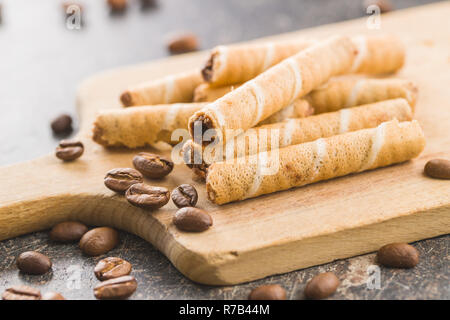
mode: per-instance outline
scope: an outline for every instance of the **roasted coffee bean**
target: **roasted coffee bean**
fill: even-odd
[[[170,198],[170,194],[169,190],[163,187],[150,186],[143,183],[133,184],[126,192],[126,198],[130,204],[145,209],[157,209],[167,204]]]
[[[107,0],[108,5],[109,5],[111,10],[114,11],[123,11],[127,8],[128,2],[128,0]]]
[[[274,285],[264,285],[256,288],[251,291],[248,297],[249,300],[286,300],[286,292],[284,288],[277,284],[272,284]]]
[[[307,284],[304,291],[305,297],[312,299],[323,299],[328,297],[334,293],[337,289],[340,283],[339,279],[331,272],[326,272],[317,275],[312,278]]]
[[[149,153],[142,152],[137,155],[133,158],[133,163],[134,167],[146,177],[153,179],[160,179],[164,177],[170,173],[173,169],[174,165],[172,161],[158,155]]]
[[[84,234],[88,231],[88,227],[81,223],[74,221],[63,222],[59,223],[52,228],[49,235],[52,241],[63,242],[72,242],[79,241]]]
[[[54,292],[50,292],[43,294],[41,300],[66,300],[60,293]]]
[[[117,257],[107,257],[107,258],[100,260],[95,267],[94,272],[97,278],[102,281],[116,278],[130,274],[132,268],[131,264],[127,261]]]
[[[176,54],[190,52],[198,50],[199,46],[199,42],[197,36],[192,33],[181,33],[183,34],[178,34],[171,37],[168,42],[168,49],[172,54]]]
[[[40,300],[41,298],[41,294],[39,290],[28,286],[22,285],[18,285],[20,286],[14,286],[5,290],[3,293],[2,298],[4,300]]]
[[[117,231],[111,228],[107,227],[99,227],[91,230],[84,234],[80,241],[79,245],[81,249],[86,255],[93,256],[97,256],[106,253],[114,248],[118,245],[119,241],[119,235]]]
[[[62,160],[67,161],[72,161],[78,158],[83,154],[84,150],[84,148],[83,144],[79,141],[66,140],[62,140],[59,144],[59,145],[56,149],[56,157],[57,157]]]
[[[132,295],[135,291],[137,287],[137,282],[133,276],[123,276],[121,277],[104,281],[97,285],[94,289],[94,294],[97,299],[125,299]]]
[[[28,251],[20,254],[16,261],[18,269],[24,273],[29,274],[39,275],[44,274],[50,270],[52,266],[51,260],[45,255],[38,252],[32,251]]]
[[[182,184],[173,190],[171,194],[171,197],[174,203],[178,208],[187,207],[194,207],[196,204],[198,200],[198,195],[196,190],[192,185],[188,184]]]
[[[391,1],[387,0],[365,0],[364,2],[364,6],[366,9],[370,6],[376,5],[380,10],[380,13],[385,13],[389,12],[393,10],[393,7]]]
[[[183,231],[197,232],[201,232],[206,230],[213,225],[213,221],[210,215],[204,210],[192,207],[185,207],[178,210],[175,214],[173,221],[174,225],[179,229]]]
[[[56,118],[51,122],[51,127],[54,133],[57,134],[70,133],[72,130],[72,120],[71,116],[66,114],[62,114]]]
[[[411,268],[417,265],[419,261],[419,252],[412,246],[406,243],[391,243],[393,244],[388,244],[380,248],[377,253],[377,259],[379,263],[383,265],[388,267],[399,268]]]
[[[434,159],[427,162],[424,169],[425,174],[426,174],[431,177],[441,179],[450,179],[450,160],[444,159]]]
[[[130,168],[119,168],[108,171],[104,179],[105,186],[112,190],[116,192],[123,193],[132,185],[134,184],[143,182],[143,177],[141,173],[134,169]]]

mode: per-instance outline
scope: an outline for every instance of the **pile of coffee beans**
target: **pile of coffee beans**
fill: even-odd
[[[75,242],[79,241],[79,246],[84,253],[89,256],[98,256],[106,253],[118,245],[119,241],[119,235],[117,231],[108,227],[100,227],[89,230],[87,226],[79,222],[73,221],[60,222],[52,228],[49,233],[49,237],[52,241],[64,243]],[[94,288],[94,294],[97,299],[124,299],[133,294],[137,287],[137,282],[130,274],[133,266],[128,262],[118,257],[108,257],[99,261],[94,270],[95,276],[102,282]],[[22,273],[34,275],[41,275],[47,273],[52,269],[52,261],[45,255],[35,251],[27,251],[20,254],[16,260],[16,264],[18,268]],[[27,286],[20,285],[9,288],[3,293],[2,298],[5,300],[66,300],[61,294],[56,292],[48,292],[43,294],[37,289]]]
[[[173,220],[174,225],[181,231],[194,232],[201,232],[207,230],[213,225],[213,221],[210,215],[205,211],[201,209],[195,208],[198,201],[198,193],[194,186],[189,184],[182,184],[177,187],[171,192],[165,187],[153,186],[149,185],[144,182],[144,178],[161,180],[173,171],[174,164],[171,160],[159,155],[142,152],[133,157],[132,163],[135,169],[131,168],[116,168],[108,171],[104,179],[104,183],[106,187],[115,192],[120,194],[124,194],[126,199],[131,205],[148,210],[155,210],[164,206],[172,199],[173,203],[180,209],[175,213]]]

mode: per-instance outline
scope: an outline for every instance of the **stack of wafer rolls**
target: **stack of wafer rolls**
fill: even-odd
[[[406,99],[399,98],[342,110],[335,112],[331,112],[299,119],[292,119],[282,122],[252,128],[228,142],[225,146],[221,145],[208,146],[204,148],[190,140],[183,146],[184,161],[190,167],[195,169],[196,175],[205,176],[208,166],[215,162],[246,156],[260,152],[269,151],[274,148],[280,148],[295,144],[299,144],[335,135],[367,128],[373,128],[384,122],[396,119],[400,121],[412,121],[412,111]]]
[[[129,88],[121,94],[120,100],[125,107],[133,106],[150,105],[190,102],[193,102],[193,94],[196,87],[203,81],[200,73],[197,69],[189,72],[172,75],[159,79],[143,83]]]
[[[316,43],[310,40],[295,40],[275,43],[253,44],[242,46],[220,46],[213,49],[205,66],[202,70],[202,74],[205,81],[213,87],[218,87],[233,84],[243,83],[255,77],[269,68],[283,60]],[[353,64],[351,71],[357,73],[380,74],[395,72],[403,66],[405,58],[405,51],[401,42],[397,37],[390,35],[378,35],[374,36],[358,36],[351,38],[358,50],[358,54]]]
[[[314,45],[281,62],[240,87],[195,113],[189,120],[189,129],[191,136],[194,136],[194,130],[196,123],[200,123],[202,132],[212,129],[217,133],[215,139],[225,136],[225,132],[230,129],[247,130],[290,104],[300,97],[307,94],[334,76],[349,72],[353,66],[357,53],[356,47],[348,37],[337,36]]]
[[[425,139],[421,128],[417,121],[404,122],[400,123],[396,120],[385,122],[375,128],[360,130],[287,147],[266,152],[262,152],[245,158],[240,158],[214,163],[209,167],[206,179],[206,186],[208,197],[211,201],[217,204],[223,204],[305,185],[316,182],[406,161],[418,156],[425,146]]]

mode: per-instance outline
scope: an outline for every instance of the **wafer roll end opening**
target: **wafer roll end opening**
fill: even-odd
[[[216,52],[213,52],[210,57],[207,61],[205,65],[202,69],[201,72],[203,79],[207,82],[208,82],[212,81],[213,75],[213,71],[214,61],[217,54]]]
[[[208,115],[200,111],[196,113],[190,118],[189,123],[189,130],[191,137],[193,137],[194,141],[197,143],[201,142],[202,145],[207,145],[216,140],[217,136],[214,124],[214,120]],[[211,139],[203,139],[206,137],[205,133],[209,133],[207,135]],[[213,130],[212,132],[208,132],[208,130]],[[199,131],[198,126],[201,126]],[[200,138],[198,135],[201,133]]]
[[[104,133],[103,130],[96,121],[94,124],[93,129],[93,131],[92,140],[101,145],[106,146],[108,145],[108,142],[102,138]]]
[[[128,107],[133,105],[132,96],[130,92],[128,91],[126,91],[121,94],[120,99],[124,107]]]

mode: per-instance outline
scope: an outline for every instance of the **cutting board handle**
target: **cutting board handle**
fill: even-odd
[[[63,163],[51,155],[45,157],[31,161],[0,168],[0,174],[3,186],[0,195],[0,240],[11,238],[16,236],[50,228],[58,222],[72,220],[79,221],[90,225],[109,226],[119,228],[137,235],[153,243],[157,234],[165,228],[161,225],[155,228],[154,224],[160,224],[152,215],[141,209],[130,206],[122,196],[116,195],[104,187],[102,179],[103,173],[93,172],[89,163],[89,154],[71,163]]]

